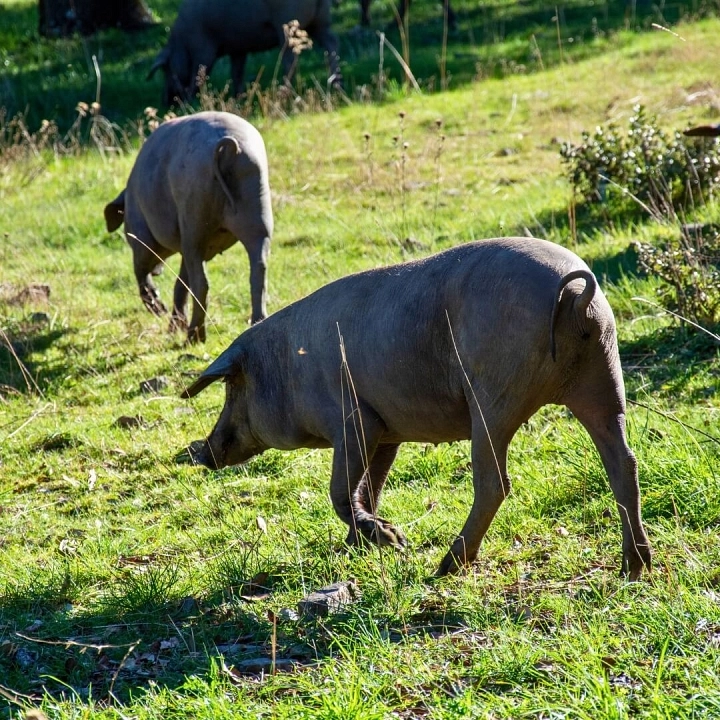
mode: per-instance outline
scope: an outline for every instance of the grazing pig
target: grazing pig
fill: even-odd
[[[286,76],[291,75],[294,63],[292,40],[286,40],[284,26],[296,20],[300,29],[306,30],[311,39],[327,51],[330,70],[330,82],[338,86],[341,82],[337,39],[331,30],[331,0],[184,0],[180,7],[167,44],[156,58],[148,74],[149,80],[159,68],[164,71],[165,79],[162,100],[165,105],[170,105],[177,99],[187,102],[197,93],[197,74],[202,65],[209,74],[218,57],[230,56],[233,88],[236,93],[242,92],[246,59],[248,54],[279,48],[283,49],[282,60]]]
[[[179,275],[175,285],[171,329],[187,329],[189,342],[206,340],[205,319],[208,284],[203,264],[240,240],[247,250],[250,264],[250,281],[253,323],[266,318],[266,267],[273,224],[266,152],[262,138],[257,130],[238,116],[222,112],[204,112],[164,122],[150,136],[141,148],[125,189],[104,209],[107,228],[110,233],[125,223],[125,234],[133,252],[134,269],[142,299],[148,310],[158,315],[167,311],[150,276],[159,272],[165,259],[178,251],[182,256]],[[189,327],[185,313],[188,291],[192,294],[193,310]]]
[[[443,7],[443,13],[446,15],[449,27],[454,30],[457,28],[457,21],[456,16],[450,4],[450,0],[439,0]],[[364,27],[370,25],[370,6],[371,0],[360,0],[361,23]],[[403,22],[410,8],[411,0],[400,0],[396,13],[397,17]]]
[[[613,314],[588,267],[571,251],[539,239],[511,238],[472,242],[424,259],[352,275],[335,281],[242,333],[182,395],[193,397],[216,379],[226,380],[226,401],[219,420],[194,459],[211,468],[241,463],[268,448],[334,448],[330,494],[336,513],[349,527],[348,544],[369,540],[382,545],[405,546],[403,533],[376,514],[382,488],[401,442],[410,441],[436,443],[471,438],[474,498],[469,517],[438,569],[439,576],[471,563],[494,516],[511,486],[506,470],[507,447],[519,427],[542,406],[550,403],[565,404],[587,429],[602,458],[620,514],[623,533],[623,573],[636,580],[652,558],[641,519],[636,460],[626,441],[624,389]]]

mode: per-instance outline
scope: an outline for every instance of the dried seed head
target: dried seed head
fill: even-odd
[[[88,113],[89,107],[87,103],[81,101],[77,104],[76,108],[76,112],[83,117]]]
[[[404,119],[406,115],[405,111],[400,111],[398,115],[399,115],[400,119]]]
[[[435,120],[435,124],[437,128],[441,128],[443,124],[443,120],[440,118],[439,118]]]
[[[363,136],[366,142],[370,140],[371,136],[369,132],[365,132]]]
[[[409,144],[408,142],[404,142],[403,145],[403,149],[406,150],[409,148]]]
[[[288,23],[283,25],[286,45],[295,55],[300,55],[304,50],[312,48],[313,44],[307,32],[300,27],[298,20],[292,20]]]

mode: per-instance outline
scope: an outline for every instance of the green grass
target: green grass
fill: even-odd
[[[177,396],[188,380],[245,328],[249,314],[247,260],[238,246],[210,263],[209,338],[205,346],[186,347],[140,305],[125,241],[104,231],[102,208],[122,188],[133,162],[137,140],[131,131],[121,153],[100,154],[94,147],[62,157],[49,150],[25,159],[0,155],[0,532],[0,717],[22,717],[26,709],[39,706],[51,718],[535,718],[720,718],[720,543],[716,535],[720,512],[720,357],[713,341],[690,333],[638,297],[654,300],[657,281],[639,276],[630,241],[662,238],[674,229],[642,217],[605,224],[578,209],[577,238],[571,236],[558,143],[609,119],[625,119],[639,98],[668,129],[715,117],[713,93],[688,99],[715,79],[719,22],[710,18],[672,27],[684,39],[662,32],[630,33],[610,14],[614,30],[583,46],[562,28],[562,63],[553,22],[537,31],[544,64],[493,76],[527,53],[531,10],[517,3],[485,9],[460,2],[461,32],[496,30],[497,38],[477,32],[471,60],[459,42],[451,92],[404,94],[396,88],[377,104],[355,102],[334,112],[280,119],[254,116],[269,149],[276,227],[270,266],[271,311],[348,272],[422,255],[478,237],[530,232],[573,248],[594,267],[616,313],[629,400],[629,438],[639,458],[644,514],[657,562],[651,578],[632,585],[619,579],[620,525],[607,481],[589,437],[562,408],[546,407],[520,430],[509,451],[513,490],[487,534],[478,561],[465,577],[431,581],[430,576],[466,517],[472,495],[468,444],[403,447],[387,484],[382,513],[407,531],[409,552],[341,553],[344,531],[329,502],[330,451],[268,452],[244,466],[213,472],[178,462],[187,443],[208,434],[223,402],[219,386],[186,403]],[[32,116],[74,119],[74,102],[94,97],[94,75],[53,74],[62,63],[77,68],[83,43],[75,39],[51,44],[32,35],[31,4],[15,1],[0,9],[7,87]],[[159,92],[141,79],[163,28],[134,37],[109,32],[84,42],[104,47],[103,110],[125,128]],[[296,622],[282,613],[315,588],[354,577],[362,594],[345,612],[318,622]],[[243,661],[270,657],[275,614],[278,667],[296,666],[275,675],[243,674]],[[366,54],[347,60],[349,77],[368,78],[378,67],[369,39]],[[420,36],[440,29],[437,5],[416,0]],[[12,298],[31,282],[50,285],[48,302],[13,303]],[[338,20],[344,44],[351,43],[356,6],[345,2]],[[171,385],[157,396],[140,393],[142,380],[167,375]],[[168,299],[178,261],[173,258],[158,283]],[[717,220],[718,210],[711,204],[694,211],[699,220]],[[142,416],[140,427],[124,429],[115,423],[120,416]],[[270,595],[253,597],[247,584],[255,577]],[[13,14],[25,34],[6,30],[5,13]],[[472,83],[478,56],[491,70]],[[164,19],[172,16],[170,2],[151,6]],[[309,55],[308,73],[322,73],[322,62]],[[373,12],[379,23],[388,7],[378,2]],[[437,73],[429,59],[417,75]],[[40,95],[40,75],[52,88]]]

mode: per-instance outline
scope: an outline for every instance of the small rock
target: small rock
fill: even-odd
[[[37,658],[35,653],[31,652],[21,646],[17,650],[14,657],[14,661],[21,670],[26,671],[36,662]]]
[[[186,616],[190,615],[195,614],[200,611],[199,605],[197,601],[194,597],[190,596],[186,596],[181,600],[179,610],[179,614],[182,616]]]
[[[157,393],[167,388],[170,384],[169,379],[165,376],[160,376],[140,382],[140,393],[147,394]]]
[[[241,674],[269,674],[272,670],[272,658],[264,657],[246,659],[239,662],[234,665],[234,669]],[[294,660],[285,658],[277,658],[275,664],[275,670],[279,672],[286,672],[291,670],[300,663]]]
[[[343,607],[353,602],[359,593],[354,581],[342,581],[314,592],[298,602],[298,611],[300,616],[311,617],[326,617],[331,614],[339,612]]]
[[[414,238],[410,237],[406,237],[401,243],[402,248],[407,252],[411,252],[424,251],[430,248],[426,244],[421,242]]]
[[[9,300],[10,304],[20,305],[35,302],[48,302],[51,290],[49,285],[41,283],[32,283],[19,291],[16,295]]]
[[[27,712],[25,716],[25,720],[47,720],[47,716],[39,709],[32,709]]]
[[[146,422],[140,414],[135,416],[121,416],[115,421],[115,425],[123,429],[131,429],[141,427],[146,427]]]
[[[49,314],[45,312],[38,311],[31,314],[30,321],[34,324],[41,324],[43,325],[50,324],[51,318]]]

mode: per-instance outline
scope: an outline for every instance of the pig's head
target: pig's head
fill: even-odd
[[[169,107],[177,100],[183,102],[190,101],[195,92],[195,78],[189,53],[184,46],[171,40],[157,56],[146,78],[151,79],[159,68],[163,71],[165,78],[162,94],[162,102],[165,107]]]
[[[199,449],[192,453],[195,462],[213,469],[240,464],[267,449],[253,435],[250,424],[247,381],[242,365],[242,353],[232,344],[204,371],[200,377],[180,395],[184,398],[192,398],[216,380],[224,380],[226,387],[226,399],[222,412],[211,433]]]

